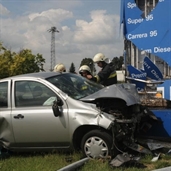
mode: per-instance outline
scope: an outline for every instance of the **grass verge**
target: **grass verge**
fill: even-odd
[[[53,153],[32,153],[28,154],[24,153],[10,154],[7,159],[2,157],[0,161],[0,170],[5,171],[56,171],[68,165],[81,159],[82,159],[82,155],[79,153],[68,154],[55,152]],[[139,162],[143,164],[146,168],[140,168],[138,165],[136,166],[125,167],[113,168],[109,165],[109,159],[107,160],[90,160],[83,165],[82,167],[77,169],[79,171],[114,171],[112,170],[119,171],[150,171],[152,170],[161,168],[171,166],[171,156],[162,154],[160,158],[157,162],[151,162],[152,156],[148,155],[141,158]]]

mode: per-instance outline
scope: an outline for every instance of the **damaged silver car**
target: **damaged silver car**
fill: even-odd
[[[146,127],[148,121],[155,120],[155,116],[148,110],[140,105],[140,101],[134,85],[130,84],[120,84],[103,87],[103,86],[90,81],[78,75],[69,73],[43,72],[35,73],[20,75],[0,80],[0,142],[1,146],[9,150],[16,151],[27,151],[61,149],[81,149],[85,155],[91,158],[105,158],[109,156],[115,156],[119,151],[129,147],[138,151],[139,146],[135,147],[137,135],[139,135]]]

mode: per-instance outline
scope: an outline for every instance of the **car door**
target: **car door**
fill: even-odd
[[[12,129],[11,116],[11,91],[10,87],[11,83],[11,80],[6,80],[4,81],[0,81],[0,144],[7,147],[8,145],[9,147],[10,143],[14,143],[13,128]]]
[[[69,145],[69,139],[68,116],[68,111],[67,106],[63,100],[62,115],[59,117],[55,117],[52,110],[52,100],[49,104],[49,99],[54,99],[57,95],[53,89],[40,82],[36,81],[27,80],[21,81],[13,81],[13,106],[11,115],[14,135],[15,139],[15,147],[35,147],[39,148],[44,147],[60,147]]]

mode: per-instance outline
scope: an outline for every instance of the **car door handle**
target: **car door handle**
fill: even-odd
[[[21,119],[19,118],[23,119],[25,117],[21,114],[17,114],[19,115],[13,117],[16,119]]]

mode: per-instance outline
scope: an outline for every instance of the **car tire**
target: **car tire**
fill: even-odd
[[[81,147],[83,154],[89,158],[108,158],[110,156],[111,152],[112,143],[112,139],[111,135],[106,132],[98,130],[92,130],[83,136],[81,143]]]

